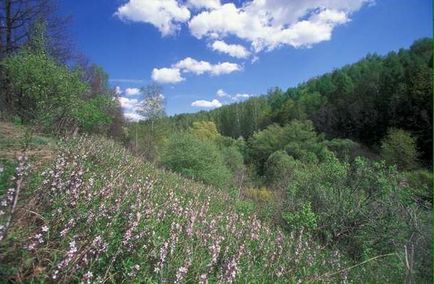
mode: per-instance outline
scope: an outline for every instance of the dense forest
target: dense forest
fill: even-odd
[[[166,117],[161,87],[153,83],[140,89],[144,97],[141,113],[146,119],[138,122],[125,121],[117,94],[110,84],[105,71],[74,51],[63,30],[68,21],[57,16],[52,1],[11,1],[0,3],[0,43],[0,282],[65,283],[154,283],[163,282],[186,283],[316,283],[320,282],[365,283],[432,283],[432,39],[418,39],[410,47],[383,56],[372,54],[356,63],[331,71],[287,90],[272,88],[267,94],[205,112]]]
[[[375,54],[369,55],[360,61],[317,77],[285,91],[277,88],[271,89],[267,95],[251,99],[245,102],[224,106],[213,111],[178,115],[173,118],[177,126],[189,127],[193,121],[213,121],[222,135],[236,138],[240,137],[249,138],[256,131],[261,130],[274,123],[282,126],[293,120],[311,120],[317,132],[325,134],[327,138],[347,138],[373,148],[378,147],[390,128],[398,128],[408,131],[416,137],[420,157],[429,167],[432,157],[432,39],[422,39],[417,41],[408,49],[404,49],[381,56]]]

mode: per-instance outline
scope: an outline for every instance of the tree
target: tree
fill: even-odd
[[[71,47],[66,35],[66,25],[70,19],[58,16],[56,5],[50,0],[5,0],[0,2],[0,57],[3,57],[18,50],[32,39],[32,30],[36,23],[41,22],[45,22],[47,29],[47,52],[57,60],[62,62],[71,57]]]
[[[400,129],[390,129],[387,135],[383,141],[381,147],[381,156],[387,163],[397,165],[399,169],[404,170],[409,170],[414,169],[417,165],[417,160],[418,154],[416,148],[416,140],[412,137],[410,133]]]
[[[199,180],[222,188],[226,186],[230,183],[232,176],[230,171],[225,164],[223,156],[217,147],[213,142],[199,139],[187,132],[183,133],[176,133],[170,136],[167,143],[164,148],[162,155],[162,164],[168,168],[185,176]]]
[[[140,114],[144,116],[147,121],[148,119],[151,123],[151,130],[154,130],[154,121],[165,116],[165,99],[162,93],[162,89],[160,85],[154,84],[150,84],[150,85],[143,87],[141,91],[143,92],[144,98],[141,107]]]

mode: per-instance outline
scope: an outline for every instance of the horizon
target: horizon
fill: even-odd
[[[108,73],[111,87],[115,88],[120,96],[125,116],[131,119],[140,119],[135,111],[142,98],[139,88],[153,82],[161,83],[166,101],[166,111],[169,116],[214,109],[226,104],[243,101],[251,97],[265,94],[271,88],[277,87],[285,90],[346,65],[354,63],[373,53],[382,55],[408,47],[416,40],[426,37],[432,38],[432,3],[422,0],[414,1],[368,0],[303,3],[299,1],[287,3],[283,0],[275,0],[271,3],[261,4],[257,1],[181,1],[171,0],[166,2],[133,0],[127,1],[107,1],[99,0],[88,3],[81,0],[60,2],[60,13],[73,16],[70,32],[77,49],[88,56],[92,62],[103,67]],[[270,18],[268,24],[251,27],[264,18],[260,11],[267,11]],[[232,16],[230,24],[216,22],[220,13]],[[263,31],[275,31],[269,35]],[[246,29],[245,21],[251,25]],[[161,11],[154,14],[148,11]]]

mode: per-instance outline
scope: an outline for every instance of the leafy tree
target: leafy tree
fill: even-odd
[[[193,122],[193,126],[191,130],[193,134],[193,135],[202,140],[207,140],[214,141],[218,140],[216,139],[221,136],[217,129],[217,128],[214,122],[210,121],[199,121],[197,122]]]
[[[162,94],[162,89],[159,85],[155,84],[150,85],[146,86],[141,90],[144,96],[143,103],[142,101],[141,109],[139,113],[143,115],[145,119],[151,121],[151,130],[154,130],[154,121],[165,116],[165,100]]]
[[[265,169],[265,176],[268,184],[273,185],[282,186],[286,186],[289,180],[291,175],[291,171],[294,166],[295,162],[294,158],[288,155],[285,151],[279,150],[270,155],[266,162]]]
[[[71,71],[65,66],[57,63],[43,52],[37,53],[32,53],[27,51],[23,51],[15,55],[7,58],[1,62],[4,80],[3,83],[6,88],[3,100],[9,113],[19,115],[25,121],[36,121],[41,124],[44,128],[54,130],[77,126],[79,123],[77,115],[82,104],[81,95],[86,91],[87,87],[80,79],[80,73],[76,71]]]
[[[417,165],[417,158],[418,156],[416,148],[416,140],[412,137],[410,133],[400,129],[390,129],[388,134],[383,141],[381,147],[381,155],[384,160],[388,163],[393,165],[397,165],[399,169],[403,170],[407,170],[414,169]]]
[[[283,127],[274,124],[261,131],[254,134],[249,140],[249,156],[251,161],[256,164],[260,173],[264,173],[264,164],[271,154],[279,150],[284,150],[291,156],[296,159],[299,159],[313,161],[323,157],[325,148],[321,143],[322,137],[317,135],[310,120],[303,122],[294,120]]]
[[[231,173],[225,164],[223,156],[215,144],[210,141],[201,140],[189,133],[177,133],[170,136],[164,148],[161,161],[164,166],[183,175],[220,187],[228,186],[232,177]]]

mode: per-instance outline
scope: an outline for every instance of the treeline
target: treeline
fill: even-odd
[[[308,119],[313,122],[316,130],[330,138],[348,138],[378,150],[382,139],[387,135],[388,129],[396,128],[408,131],[416,138],[420,158],[427,166],[431,166],[432,150],[432,39],[425,38],[417,41],[408,49],[401,49],[397,52],[391,52],[385,56],[369,55],[357,63],[349,65],[313,79],[288,90],[271,89],[266,96],[256,97],[244,102],[224,106],[216,110],[194,114],[183,114],[174,116],[172,121],[178,127],[190,127],[194,121],[213,121],[223,135],[235,138],[241,137],[248,138],[255,132],[275,123],[283,126],[294,119],[303,120]]]
[[[1,2],[0,7],[0,118],[7,120],[30,125],[38,130],[55,134],[71,134],[79,132],[87,132],[103,134],[122,139],[123,133],[123,116],[121,107],[108,83],[108,76],[102,68],[89,62],[84,56],[78,55],[73,49],[66,32],[68,19],[59,17],[54,3],[47,0],[31,0],[15,1],[7,0]]]

